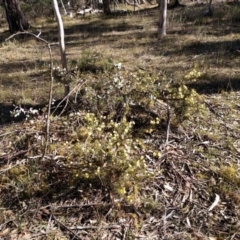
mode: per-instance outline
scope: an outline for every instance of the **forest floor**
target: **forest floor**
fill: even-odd
[[[49,18],[37,18],[31,21],[32,31],[36,35],[41,28],[41,37],[51,43],[54,68],[53,96],[50,120],[50,130],[46,131],[46,119],[51,78],[50,73],[50,61],[47,45],[27,35],[18,35],[5,42],[9,35],[6,23],[1,23],[0,36],[0,239],[147,239],[240,240],[240,24],[240,4],[234,3],[214,3],[214,14],[211,18],[202,16],[207,5],[193,3],[168,11],[167,36],[159,39],[157,35],[158,9],[154,7],[139,9],[109,16],[64,17],[66,48],[69,71],[67,75],[71,80],[71,93],[63,100],[64,88],[61,77],[56,69],[61,66],[56,22]]]

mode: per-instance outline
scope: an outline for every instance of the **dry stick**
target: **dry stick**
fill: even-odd
[[[15,130],[13,131],[1,134],[0,137],[4,137],[4,136],[12,134],[18,132],[20,132],[20,130]]]
[[[123,226],[123,232],[121,240],[125,240],[126,238],[127,232],[129,227],[127,226]]]
[[[84,204],[80,205],[82,204],[76,205],[67,205],[57,206],[55,209],[55,210],[63,208],[78,208],[91,207],[98,206],[105,207],[113,205],[110,203],[91,203],[89,204]]]
[[[14,221],[17,219],[15,218],[8,220],[0,225],[0,229],[3,230],[3,227],[9,223]],[[4,208],[0,208],[2,210],[6,209]]]
[[[64,15],[67,15],[67,12],[62,0],[60,0],[60,2],[64,11]]]
[[[61,222],[53,215],[52,214],[52,218],[61,226],[71,233],[74,237],[74,238],[82,240],[81,239],[77,234],[76,236],[76,233],[74,231]]]
[[[22,154],[26,154],[30,149],[26,149],[28,150],[20,150],[20,151],[16,153],[11,156],[8,155],[10,154],[5,154],[2,156],[0,156],[1,164],[14,160],[15,158]]]
[[[71,233],[74,237],[74,238],[78,239],[82,239],[81,238],[77,236],[75,232],[68,227],[57,219],[54,215],[54,207],[50,205],[50,207],[51,213],[47,214],[49,213],[46,214],[51,216],[50,217],[53,219],[61,226]]]
[[[68,95],[63,98],[58,104],[55,109],[52,113],[53,114],[54,114],[61,104],[66,100],[67,100],[65,105],[63,109],[59,115],[60,116],[62,115],[66,108],[68,103],[68,99],[69,97],[75,90],[76,89],[78,88],[80,84],[79,84],[71,90],[68,94]],[[81,84],[81,86],[85,84],[87,82],[85,82]]]
[[[69,228],[72,230],[85,230],[100,229],[119,229],[123,227],[120,225],[114,224],[116,225],[101,226],[74,226]]]
[[[51,77],[49,93],[48,108],[46,123],[46,140],[43,153],[41,159],[43,159],[46,154],[49,141],[50,122],[50,115],[52,99],[53,80],[53,63],[52,52],[51,47],[49,42],[39,36],[42,34],[39,31],[38,35],[28,32],[20,32],[12,35],[4,41],[7,41],[14,37],[18,35],[30,35],[39,40],[43,42],[47,45],[49,53],[50,61],[50,77]]]
[[[17,166],[20,165],[26,161],[26,159],[22,159],[24,160],[19,161],[15,164],[14,165],[10,165],[10,166],[4,169],[1,169],[0,171],[0,175],[4,173]]]
[[[166,139],[166,145],[168,145],[169,140],[170,126],[170,108],[168,100],[167,101],[167,124]]]

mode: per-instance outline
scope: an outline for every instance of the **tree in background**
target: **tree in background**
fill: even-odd
[[[20,6],[18,0],[3,0],[3,3],[6,13],[7,20],[9,25],[9,29],[11,33],[13,33],[19,31],[23,32],[23,31],[28,29],[29,28],[29,24],[25,16],[22,11]]]
[[[158,34],[160,37],[166,35],[166,26],[167,10],[167,0],[160,0],[159,3],[160,10],[160,14],[158,26]]]
[[[104,14],[108,15],[111,14],[110,5],[110,0],[105,0],[101,1],[103,2],[103,10]]]
[[[61,16],[59,9],[57,0],[52,0],[54,11],[56,15],[56,17],[58,24],[59,43],[60,48],[61,58],[62,67],[65,71],[67,74],[67,62],[65,48],[64,30],[63,22]],[[65,96],[67,96],[69,94],[70,90],[70,84],[66,78],[65,78],[64,82],[65,86]]]

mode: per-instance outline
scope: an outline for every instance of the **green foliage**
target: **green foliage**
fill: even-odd
[[[86,104],[88,110],[96,115],[105,115],[109,119],[116,119],[121,118],[124,111],[131,118],[129,111],[129,103],[136,105],[140,105],[147,109],[152,108],[152,104],[154,100],[160,96],[160,92],[157,88],[155,83],[156,77],[147,72],[143,72],[139,71],[129,72],[123,69],[119,70],[116,66],[111,73],[107,72],[101,72],[97,74],[87,73],[80,73],[80,79],[87,79],[87,84],[83,84],[83,89],[78,90],[79,95],[78,96],[84,104]]]
[[[185,79],[189,81],[189,80],[193,82],[205,75],[205,72],[200,70],[199,71],[199,67],[198,64],[195,64],[193,68],[184,76]]]
[[[129,201],[133,201],[139,194],[138,189],[141,183],[147,176],[145,161],[143,156],[141,156],[141,151],[145,148],[140,139],[132,139],[131,132],[134,122],[129,122],[124,118],[118,123],[111,121],[107,123],[104,121],[104,117],[100,121],[94,114],[86,113],[84,116],[84,126],[77,129],[73,134],[75,143],[70,145],[69,148],[72,155],[68,155],[67,167],[73,172],[69,180],[73,183],[80,180],[85,182],[90,181],[95,183],[100,181],[104,187],[112,191],[113,194],[117,194],[125,198]]]
[[[232,21],[239,22],[240,20],[240,10],[239,5],[236,4],[236,5],[228,9],[228,10],[226,14]]]
[[[145,152],[151,152],[152,158],[159,158],[161,153],[143,142],[145,134],[151,134],[159,129],[162,119],[166,120],[167,116],[159,113],[166,111],[166,99],[176,115],[174,121],[179,123],[192,117],[196,111],[200,111],[204,109],[201,98],[194,90],[188,89],[185,85],[171,86],[160,84],[161,80],[158,75],[150,71],[137,69],[130,72],[119,64],[114,64],[112,60],[96,52],[86,51],[76,64],[79,72],[79,81],[83,81],[76,90],[74,98],[79,100],[81,109],[77,104],[76,109],[68,115],[59,117],[51,117],[51,138],[48,150],[49,156],[44,162],[30,161],[20,168],[13,168],[7,173],[2,175],[2,179],[10,184],[14,183],[21,191],[21,196],[31,196],[40,194],[54,196],[67,193],[70,189],[79,188],[85,193],[89,193],[89,186],[98,189],[103,189],[108,192],[111,198],[117,198],[129,202],[137,202],[140,197],[140,190],[146,182],[150,180],[155,171],[149,172],[146,167]],[[18,143],[18,148],[26,149],[32,146],[32,154],[39,154],[43,148],[43,136],[44,122],[40,119],[26,123],[31,128],[33,123],[35,132],[27,134],[23,137],[18,137],[15,142]],[[59,68],[54,68],[54,77],[61,79],[66,73]],[[156,100],[163,102],[164,111],[154,109]],[[143,134],[136,134],[136,128],[143,130]]]
[[[27,1],[22,1],[21,6],[21,8],[24,13],[27,13],[28,16],[35,17],[45,16],[49,16],[50,10],[51,12],[52,4],[52,0],[43,0],[45,1],[37,0],[29,0]]]
[[[240,197],[238,191],[239,191],[240,183],[239,175],[238,170],[238,166],[234,164],[233,165],[223,166],[225,165],[220,166],[220,168],[216,170],[221,180],[221,184],[215,186],[214,189],[218,191],[228,199],[230,199],[234,202],[235,206],[240,206]]]
[[[222,166],[219,171],[220,172],[218,172],[221,177],[227,182],[235,185],[239,187],[240,185],[240,180],[238,176],[237,166]]]
[[[187,85],[181,84],[183,85],[173,87],[169,89],[168,96],[168,100],[169,98],[172,107],[176,115],[176,117],[175,122],[180,123],[187,119],[191,119],[193,117],[198,113],[205,114],[206,110],[203,99],[194,89],[188,89]]]
[[[123,109],[127,109],[130,103],[134,105],[138,105],[151,112],[156,111],[155,106],[156,100],[164,101],[168,100],[169,105],[175,114],[173,121],[177,124],[181,123],[185,120],[194,117],[197,113],[201,113],[202,117],[206,112],[206,110],[203,97],[202,97],[193,89],[189,89],[186,85],[182,84],[177,86],[168,86],[168,84],[159,84],[160,80],[158,75],[149,71],[136,70],[131,72],[126,71],[124,68],[120,71],[115,69],[111,75],[105,73],[94,75],[86,75],[82,74],[82,77],[88,79],[88,86],[84,89],[84,93],[81,97],[86,102],[88,102],[88,106],[94,114],[98,114],[99,112],[104,115],[105,114],[111,112],[111,116],[115,115],[119,115],[119,111]],[[194,71],[198,76],[198,77],[203,75],[198,72]],[[156,119],[149,118],[148,123]],[[195,79],[195,74],[189,74]],[[166,114],[165,116],[158,116],[161,118],[166,118]]]
[[[112,198],[119,198],[130,203],[138,200],[139,196],[139,190],[144,183],[150,179],[151,175],[146,168],[145,158],[142,154],[146,148],[141,139],[132,137],[132,129],[135,123],[127,121],[125,117],[119,122],[109,121],[104,117],[97,118],[94,114],[85,112],[78,112],[69,116],[67,120],[65,117],[52,119],[53,130],[55,140],[49,145],[49,152],[55,156],[61,156],[58,161],[53,160],[41,162],[37,161],[28,161],[21,165],[12,168],[5,174],[1,174],[1,181],[13,186],[15,186],[9,190],[14,197],[16,191],[20,193],[19,197],[22,198],[45,194],[49,196],[63,194],[70,189],[78,187],[86,193],[88,193],[90,184],[96,189],[105,189]],[[39,151],[39,142],[35,139],[41,139],[41,135],[18,139],[19,144],[19,148],[26,148],[26,144],[35,140],[35,146],[33,151]],[[41,129],[41,124],[34,127]],[[68,126],[65,121],[73,123]],[[83,123],[78,126],[78,122]]]
[[[101,53],[95,51],[87,50],[82,53],[81,57],[78,62],[78,69],[80,72],[84,72],[87,71],[95,73],[100,72],[108,72],[112,70],[113,70],[114,66],[112,60],[109,58],[106,59]]]
[[[67,72],[66,69],[61,68],[60,66],[55,66],[57,67],[53,67],[53,76],[55,81],[58,82],[59,82],[64,84],[67,80],[67,82],[72,82],[75,76],[75,74],[77,71],[76,67],[74,70]]]

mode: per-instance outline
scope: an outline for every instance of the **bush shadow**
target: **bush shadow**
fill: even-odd
[[[195,81],[197,82],[187,83],[186,86],[193,89],[194,89],[200,94],[218,94],[222,92],[229,92],[236,91],[240,91],[240,76],[238,77],[233,78],[229,78],[222,76],[213,76],[209,75],[208,78],[209,79],[199,80]]]

